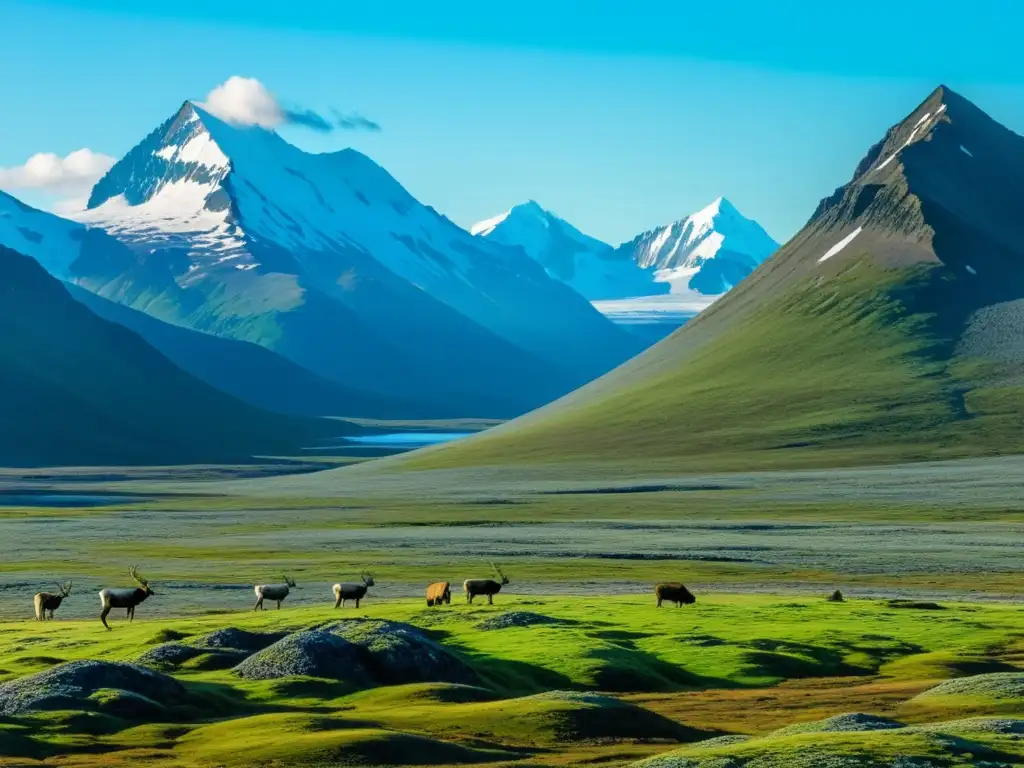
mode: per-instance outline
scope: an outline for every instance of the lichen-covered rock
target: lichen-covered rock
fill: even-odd
[[[75,710],[103,710],[106,701],[117,701],[117,711],[124,711],[120,704],[127,695],[135,694],[144,697],[158,706],[172,706],[186,703],[187,693],[183,685],[172,677],[136,664],[93,661],[75,661],[54,667],[48,670],[0,685],[0,715],[13,716],[35,711],[64,709]]]
[[[843,732],[862,732],[903,728],[904,724],[893,719],[862,713],[845,713],[820,720],[796,724],[773,731],[772,736],[787,736],[808,733]]]
[[[204,653],[204,650],[179,642],[169,642],[155,646],[138,657],[138,663],[159,668],[175,668],[188,661]]]
[[[1009,700],[1024,700],[1024,672],[1003,672],[977,675],[948,680],[917,695],[914,699],[926,699],[934,697],[951,696],[978,697],[1000,701]]]
[[[370,684],[372,679],[364,661],[364,652],[361,647],[336,634],[320,630],[309,630],[291,634],[247,658],[234,668],[235,673],[241,677],[252,680],[267,680],[299,675],[324,678],[348,682],[358,686]]]
[[[529,611],[509,611],[482,621],[476,626],[482,630],[496,630],[514,627],[524,627],[548,624],[560,624],[565,622],[558,619]]]
[[[381,620],[366,620],[354,619],[331,623],[323,629],[359,647],[364,652],[367,665],[376,680],[383,684],[399,684],[423,682],[475,683],[478,675],[463,660],[416,627],[404,623]]]
[[[231,627],[227,627],[196,638],[189,643],[193,646],[206,649],[234,649],[251,653],[263,650],[287,636],[287,632],[255,632]]]

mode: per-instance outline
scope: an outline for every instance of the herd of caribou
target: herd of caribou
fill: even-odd
[[[124,608],[129,622],[133,620],[136,607],[154,593],[146,579],[139,575],[137,566],[132,566],[128,572],[138,586],[117,588],[103,588],[99,593],[102,609],[99,619],[109,631],[106,618],[113,608]],[[511,582],[498,567],[491,563],[497,579],[469,579],[463,582],[463,589],[468,603],[472,604],[474,597],[486,596],[489,604],[493,605],[493,596]],[[362,573],[360,582],[342,582],[333,585],[332,589],[335,599],[335,608],[342,607],[348,599],[354,601],[356,608],[375,582],[371,573]],[[54,618],[54,613],[71,592],[72,581],[60,585],[58,593],[40,592],[34,596],[35,618],[40,621]],[[283,583],[255,585],[254,589],[257,599],[253,610],[263,610],[265,599],[275,602],[278,609],[297,583],[285,574]],[[662,583],[655,587],[658,608],[664,600],[678,606],[695,603],[695,597],[680,583]],[[447,581],[431,583],[426,590],[426,604],[431,607],[451,604],[451,584]]]

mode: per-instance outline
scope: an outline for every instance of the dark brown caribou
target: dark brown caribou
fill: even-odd
[[[488,599],[488,604],[493,604],[493,595],[497,594],[503,586],[509,584],[509,580],[495,564],[491,562],[491,566],[495,573],[500,578],[500,582],[492,579],[471,579],[464,581],[463,586],[466,597],[468,603],[472,603],[475,596],[482,595],[486,595]]]
[[[131,566],[129,570],[130,575],[139,586],[123,588],[104,588],[99,593],[102,606],[101,621],[108,630],[110,629],[106,619],[112,608],[125,608],[127,617],[131,623],[133,619],[136,606],[154,594],[147,581],[138,574],[137,566]]]
[[[69,581],[64,584],[58,586],[59,593],[40,592],[34,596],[35,619],[40,621],[45,620],[47,611],[51,621],[54,617],[54,611],[59,608],[64,598],[70,595],[73,582]]]
[[[663,601],[673,602],[678,608],[685,603],[687,605],[695,603],[695,597],[682,583],[662,583],[655,586],[654,590],[657,598],[657,607],[661,607]]]
[[[436,582],[429,585],[426,590],[426,603],[428,607],[438,606],[444,604],[450,604],[451,598],[450,582],[445,581],[443,582]]]
[[[355,600],[355,608],[359,608],[359,602],[366,595],[368,588],[375,585],[372,573],[363,573],[361,576],[361,582],[350,582],[340,583],[333,585],[333,592],[336,598],[335,608],[342,606],[346,600]]]

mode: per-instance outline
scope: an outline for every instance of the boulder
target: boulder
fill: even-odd
[[[233,669],[239,677],[251,680],[266,680],[301,675],[349,682],[357,686],[371,684],[372,678],[365,664],[363,648],[334,633],[321,630],[307,630],[288,635],[262,650],[248,657]]]
[[[475,683],[478,679],[475,671],[460,658],[440,643],[430,638],[420,629],[408,624],[383,620],[352,619],[335,622],[325,626],[325,630],[355,645],[363,651],[367,666],[378,683],[386,684],[401,684],[421,682]]]
[[[136,664],[94,661],[76,661],[56,666],[48,670],[8,682],[0,685],[0,715],[14,716],[36,711],[65,709],[72,710],[104,710],[106,703],[113,702],[119,714],[124,715],[127,709],[121,705],[133,696],[142,697],[147,701],[147,709],[185,704],[188,698],[185,687],[172,677]]]

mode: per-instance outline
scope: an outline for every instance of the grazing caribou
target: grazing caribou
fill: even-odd
[[[663,583],[655,586],[655,592],[657,599],[657,607],[661,608],[663,600],[674,603],[678,607],[695,603],[695,598],[683,584],[679,583]]]
[[[360,577],[362,582],[348,582],[335,584],[332,589],[336,599],[335,608],[343,606],[346,600],[355,600],[355,608],[359,608],[360,600],[366,595],[368,588],[374,586],[374,582],[373,575],[369,573],[362,573]]]
[[[49,612],[49,619],[53,620],[54,616],[54,612],[61,604],[64,598],[69,597],[73,583],[69,580],[67,583],[58,586],[59,593],[40,592],[34,596],[34,607],[36,620],[42,621],[46,619],[46,613]]]
[[[131,566],[129,570],[130,575],[139,586],[123,588],[104,588],[99,593],[102,606],[102,611],[100,617],[102,623],[109,630],[111,629],[107,623],[106,618],[112,608],[125,608],[127,617],[131,623],[133,619],[136,606],[154,594],[147,581],[138,574],[137,566]]]
[[[283,575],[284,583],[280,584],[255,585],[254,589],[257,599],[253,610],[263,610],[263,605],[264,599],[269,599],[276,602],[278,611],[283,601],[289,593],[291,588],[297,588],[296,582],[287,575]]]
[[[442,582],[436,582],[429,585],[426,590],[426,603],[428,607],[439,606],[443,604],[450,604],[451,600],[451,596],[450,583],[446,581]]]
[[[463,586],[466,597],[468,603],[472,604],[474,597],[480,595],[486,595],[488,599],[488,604],[493,604],[493,595],[497,594],[503,586],[509,584],[509,580],[495,564],[491,562],[491,566],[495,573],[500,578],[500,582],[492,579],[471,579],[464,581]]]

